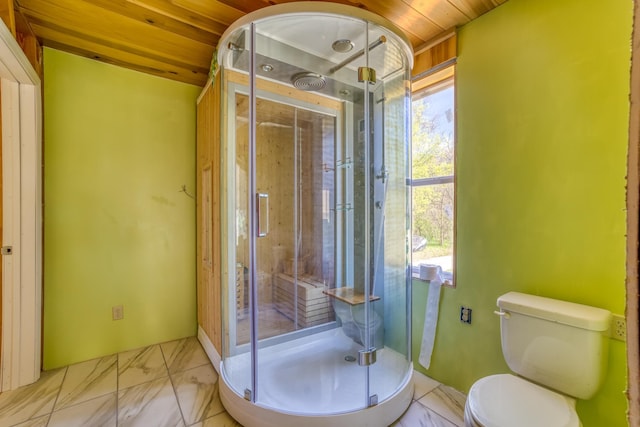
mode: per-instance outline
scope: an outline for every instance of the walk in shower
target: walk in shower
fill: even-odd
[[[410,71],[413,53],[404,35],[387,20],[360,9],[331,3],[303,2],[267,7],[244,17],[225,31],[218,48],[219,79],[221,83],[222,280],[223,332],[220,397],[228,411],[245,426],[388,426],[408,408],[412,396],[410,331],[409,206]]]

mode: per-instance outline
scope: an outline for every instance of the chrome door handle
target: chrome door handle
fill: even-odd
[[[266,193],[256,193],[256,203],[257,225],[257,237],[266,237],[269,232],[269,195]]]

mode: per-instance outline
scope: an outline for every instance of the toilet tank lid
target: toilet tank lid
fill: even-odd
[[[502,310],[526,315],[589,330],[598,331],[604,331],[609,328],[611,313],[607,310],[575,303],[516,292],[510,292],[499,297],[497,301],[498,307]]]

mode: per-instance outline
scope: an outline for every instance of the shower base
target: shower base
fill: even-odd
[[[229,413],[245,427],[275,427],[302,426],[308,427],[375,426],[386,427],[399,418],[409,405],[413,394],[412,373],[411,365],[404,356],[388,348],[377,350],[377,362],[367,368],[352,360],[362,348],[345,335],[340,328],[334,329],[259,350],[258,383],[258,403],[252,403],[233,390],[243,391],[251,387],[250,353],[245,353],[227,358],[221,365],[220,393],[222,402]],[[370,395],[377,395],[381,402],[377,405],[366,408],[365,384],[367,369],[369,373]]]

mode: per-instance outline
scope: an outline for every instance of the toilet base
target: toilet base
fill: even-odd
[[[465,404],[464,411],[464,427],[483,427],[483,426],[475,421],[471,413],[468,400]]]

